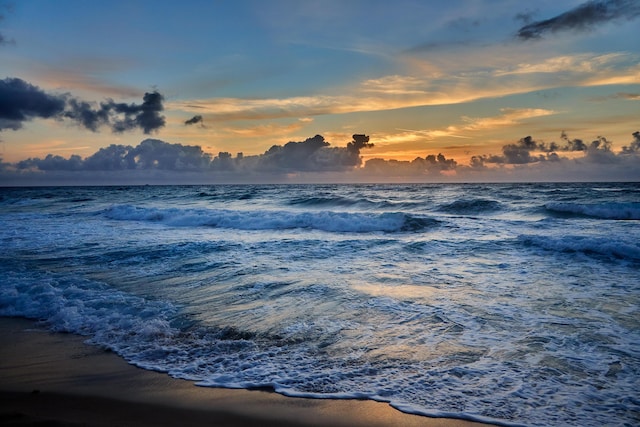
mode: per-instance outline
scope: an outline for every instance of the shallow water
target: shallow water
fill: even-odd
[[[84,334],[93,343],[110,348],[135,365],[196,381],[201,385],[244,388],[265,387],[289,396],[363,398],[387,401],[404,412],[454,417],[512,425],[636,425],[640,419],[640,400],[636,392],[640,377],[640,184],[534,184],[448,185],[368,185],[97,187],[0,189],[0,315],[43,319],[52,329]]]

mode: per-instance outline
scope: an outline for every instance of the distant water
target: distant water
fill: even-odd
[[[90,342],[113,350],[134,365],[194,381],[203,386],[271,389],[289,396],[375,399],[389,402],[402,411],[433,416],[449,416],[508,425],[549,426],[640,425],[640,184],[514,184],[510,185],[301,185],[32,188],[0,189],[0,315],[41,319],[54,330],[86,335]]]

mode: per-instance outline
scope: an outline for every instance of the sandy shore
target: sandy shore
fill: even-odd
[[[289,398],[271,392],[206,388],[194,386],[191,382],[173,379],[164,374],[139,369],[130,365],[114,354],[83,343],[83,338],[74,335],[49,333],[28,320],[0,318],[0,424],[22,426],[36,425],[59,426],[316,426],[373,426],[468,427],[485,425],[459,420],[421,417],[402,413],[383,403],[369,401]]]

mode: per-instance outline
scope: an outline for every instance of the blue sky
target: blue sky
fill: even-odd
[[[525,2],[510,0],[394,1],[194,1],[172,2],[142,1],[48,1],[0,2],[0,79],[5,79],[4,102],[16,107],[7,88],[15,88],[20,78],[22,90],[65,99],[59,113],[46,116],[24,109],[23,119],[3,125],[0,107],[0,137],[4,172],[16,172],[17,161],[44,158],[49,154],[68,159],[72,154],[84,159],[113,144],[134,147],[148,137],[183,146],[199,146],[212,160],[221,152],[262,157],[270,147],[322,135],[328,144],[323,149],[346,147],[354,133],[367,133],[373,146],[359,150],[361,161],[344,172],[363,171],[369,159],[378,159],[376,177],[416,175],[411,160],[441,154],[457,165],[418,172],[418,178],[450,177],[481,179],[514,179],[514,169],[526,179],[549,175],[552,161],[558,178],[573,179],[560,173],[577,168],[579,177],[607,178],[607,169],[596,160],[623,161],[630,173],[617,171],[611,179],[637,179],[636,133],[640,128],[640,45],[637,41],[640,3],[634,0],[578,0]],[[140,109],[126,113],[119,105],[142,106],[145,93],[158,93],[162,98],[161,110],[153,110],[162,123],[152,129],[138,124]],[[78,110],[70,114],[70,98],[92,109],[111,115],[90,128],[80,121]],[[567,140],[586,140],[585,150],[569,150]],[[22,175],[39,168],[35,162],[17,168]],[[537,143],[525,147],[520,139],[531,135]],[[608,144],[587,148],[604,136]],[[514,145],[526,155],[510,157]],[[288,175],[307,172],[288,168]],[[548,151],[552,141],[561,149]],[[190,125],[184,123],[195,117],[201,117]],[[342,169],[330,168],[334,175]]]

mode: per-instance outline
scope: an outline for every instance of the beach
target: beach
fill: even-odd
[[[190,382],[171,378],[165,374],[136,368],[111,352],[84,343],[84,338],[73,334],[51,333],[32,321],[14,318],[0,318],[0,422],[4,425],[39,425],[70,426],[74,425],[95,426],[198,426],[205,425],[228,426],[387,426],[462,427],[480,426],[484,424],[452,419],[431,418],[405,414],[384,403],[362,400],[346,400],[291,398],[270,392],[198,387]]]

